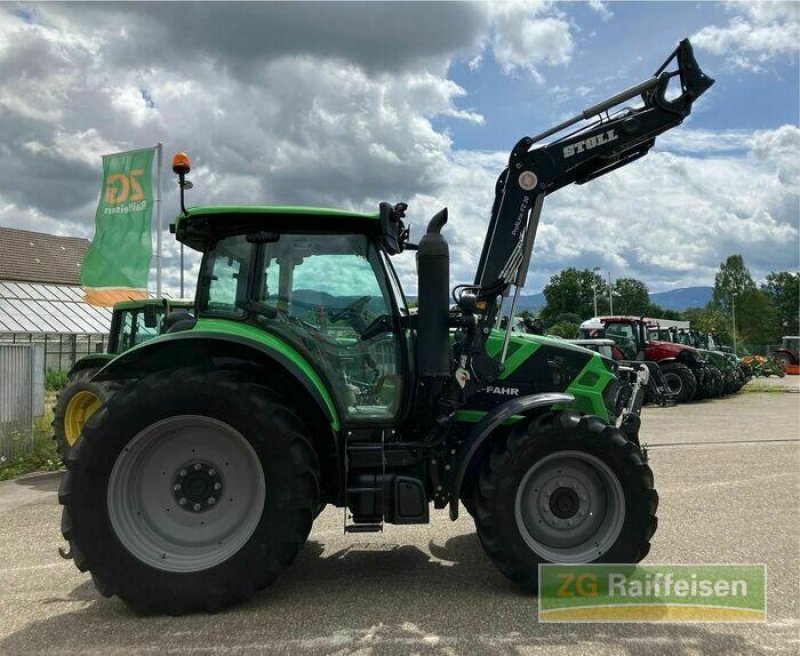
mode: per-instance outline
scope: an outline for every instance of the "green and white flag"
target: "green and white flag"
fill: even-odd
[[[156,147],[103,156],[104,175],[100,201],[96,213],[96,225],[94,237],[84,259],[81,270],[81,282],[85,292],[84,300],[93,305],[108,306],[122,300],[146,298],[152,253],[151,220],[154,202],[152,188],[152,165]]]

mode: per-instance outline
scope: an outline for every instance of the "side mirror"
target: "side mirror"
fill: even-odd
[[[158,328],[158,317],[155,306],[154,304],[146,304],[143,309],[144,315],[144,323],[147,328]]]

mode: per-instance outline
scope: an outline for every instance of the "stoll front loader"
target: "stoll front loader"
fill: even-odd
[[[449,248],[442,233],[448,211],[434,215],[417,247],[419,313],[410,313],[389,257],[411,246],[403,221],[405,205],[382,203],[377,214],[295,207],[197,207],[182,211],[174,227],[177,240],[203,253],[196,298],[197,318],[176,323],[169,332],[117,357],[94,378],[126,383],[86,424],[60,488],[63,533],[78,569],[89,572],[102,595],[117,595],[135,609],[172,613],[217,609],[252,596],[293,561],[325,503],[343,507],[345,532],[383,531],[384,524],[428,523],[430,504],[457,519],[461,502],[472,515],[483,548],[504,575],[526,590],[536,590],[538,563],[637,562],[647,554],[656,526],[657,493],[637,437],[638,416],[615,425],[617,384],[612,361],[576,345],[493,329],[504,298],[516,287],[508,324],[526,277],[544,197],[562,187],[586,182],[646,155],[660,134],[682,123],[697,97],[714,82],[697,67],[689,41],[683,41],[653,77],[535,137],[519,140],[498,182],[489,227],[474,282],[455,289],[456,311],[449,309]],[[591,117],[597,121],[544,145],[541,141]],[[639,96],[640,106],[610,114],[609,110]],[[184,189],[188,160],[174,163]],[[679,93],[667,98],[669,80],[679,81]]]

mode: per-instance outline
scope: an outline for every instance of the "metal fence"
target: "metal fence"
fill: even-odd
[[[36,333],[0,333],[0,345],[7,344],[26,344],[41,345],[43,351],[42,370],[69,370],[77,360],[86,355],[99,352],[105,352],[108,341],[108,334],[58,334]]]
[[[26,454],[32,451],[34,438],[33,427],[34,417],[43,413],[44,400],[43,347],[35,345],[0,344],[0,458],[7,459]]]

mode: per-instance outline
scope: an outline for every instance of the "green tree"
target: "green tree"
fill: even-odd
[[[782,271],[769,273],[766,278],[766,283],[760,288],[769,298],[778,315],[778,319],[785,335],[800,335],[800,273],[794,272]]]
[[[748,346],[756,348],[780,341],[781,326],[778,313],[767,294],[756,289],[751,289],[736,298],[736,328]]]
[[[543,290],[546,302],[539,315],[546,325],[554,324],[560,315],[567,313],[574,314],[581,318],[591,317],[594,313],[593,306],[593,286],[597,287],[598,302],[606,292],[606,288],[601,277],[589,269],[582,270],[571,267],[563,270],[552,277]]]
[[[710,303],[706,308],[689,308],[683,312],[682,319],[691,322],[691,326],[703,332],[714,334],[721,338],[724,344],[731,340],[729,318],[723,314],[721,310]]]
[[[712,299],[712,303],[727,313],[731,312],[731,298],[735,295],[741,295],[748,291],[755,290],[756,286],[748,269],[745,265],[742,255],[731,255],[720,266],[720,270],[715,276],[715,281]]]
[[[615,313],[619,314],[634,315],[640,316],[646,313],[650,305],[649,291],[647,285],[642,281],[632,278],[618,278],[614,284],[614,289],[616,293],[614,300],[614,305]]]
[[[671,320],[685,320],[682,314],[676,310],[665,308],[653,303],[649,303],[643,313],[647,317]]]
[[[579,332],[579,324],[567,321],[559,321],[548,328],[547,333],[549,335],[554,335],[568,339],[573,339],[577,337]]]

